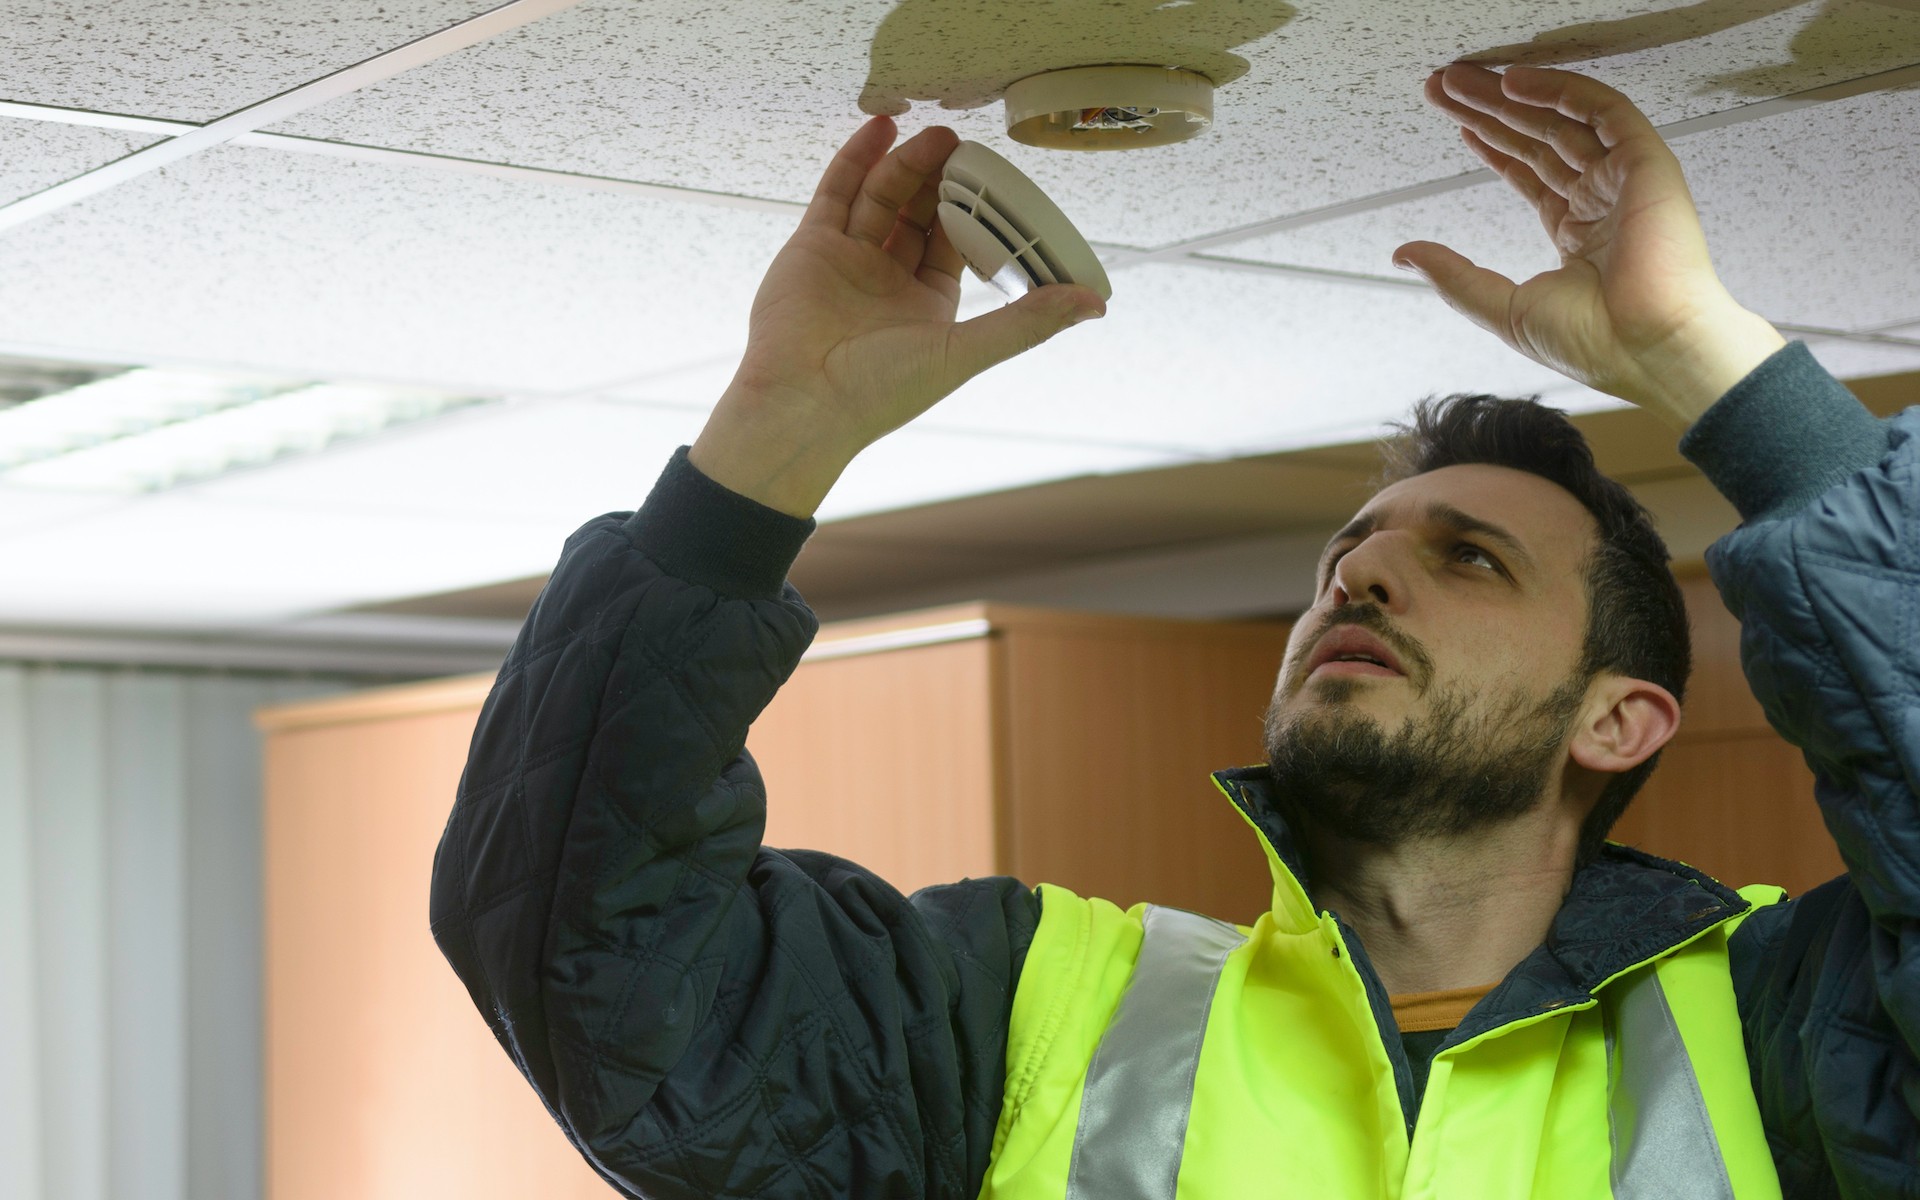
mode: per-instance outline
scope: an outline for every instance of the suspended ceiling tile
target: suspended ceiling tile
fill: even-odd
[[[279,618],[400,595],[440,591],[550,570],[564,538],[578,522],[556,519],[414,517],[214,503],[187,495],[162,495],[104,514],[61,523],[52,528],[0,537],[0,573],[9,583],[0,593],[0,623],[217,627]]]
[[[13,533],[55,528],[82,517],[116,508],[129,502],[126,497],[48,491],[7,485],[0,475],[0,540]]]
[[[1774,320],[1840,329],[1879,325],[1920,311],[1920,224],[1914,220],[1916,179],[1920,179],[1920,88],[1857,97],[1677,139],[1673,144],[1698,204],[1717,268],[1736,298]],[[1225,257],[1391,276],[1391,251],[1406,240],[1423,239],[1447,243],[1481,264],[1519,279],[1558,265],[1557,255],[1528,207],[1503,184],[1493,183],[1220,248]]]
[[[530,401],[512,405],[475,408],[323,453],[225,477],[195,490],[203,500],[342,512],[499,518],[552,517],[579,523],[604,512],[637,508],[672,450],[696,435],[705,414],[693,411],[666,411],[585,401]]]
[[[1182,461],[1185,456],[1151,448],[1091,444],[1069,439],[1045,440],[956,431],[930,426],[910,426],[886,436],[865,450],[842,475],[817,514],[823,522],[1003,490],[1046,481],[1142,469]]]
[[[0,206],[37,192],[123,156],[157,140],[151,136],[111,130],[38,121],[0,118]]]
[[[68,0],[54,5],[38,0],[0,0],[0,28],[6,29],[7,63],[4,99],[125,114],[205,122],[498,6],[494,0],[329,0],[326,4],[264,4],[240,0]]]
[[[599,513],[637,508],[676,447],[693,441],[706,417],[703,411],[594,400],[532,401],[492,409],[478,408],[327,452],[225,477],[192,490],[203,501],[317,511],[502,518],[555,517],[578,524]],[[1132,469],[1169,462],[1168,454],[988,435],[909,430],[887,437],[868,450],[843,477],[821,515],[823,520],[923,503],[1079,474]]]
[[[1841,378],[1869,377],[1907,371],[1920,370],[1920,340],[1910,347],[1877,342],[1853,342],[1836,339],[1812,337],[1805,339],[1814,356],[1833,374]],[[1920,395],[1916,395],[1912,402],[1920,404]]]
[[[211,625],[264,621],[312,611],[470,587],[548,571],[574,528],[604,511],[632,509],[643,499],[673,447],[691,435],[630,407],[565,402],[532,404],[496,417],[417,426],[403,435],[182,490],[105,505],[99,498],[60,498],[72,509],[33,523],[0,522],[0,623]],[[1079,447],[1010,445],[1003,439],[907,432],[882,440],[849,471],[821,516],[830,519],[1053,478],[1154,465],[1165,457]]]
[[[1656,121],[1673,121],[1920,61],[1920,13],[1874,0],[1773,0],[1669,5],[1653,13],[1625,0],[1577,0],[1547,9],[1524,0],[1431,0],[1384,9],[1361,0],[1309,4],[1167,5],[1154,0],[1061,0],[1038,11],[1025,0],[850,0],[824,5],[713,5],[700,0],[591,1],[277,125],[282,132],[611,176],[723,193],[805,201],[827,159],[868,110],[920,98],[900,123],[907,133],[938,120],[1003,151],[1037,179],[1093,239],[1148,247],[1474,169],[1478,164],[1418,95],[1425,74],[1461,56],[1506,48],[1506,56],[1554,62],[1576,45],[1595,73],[1639,99]],[[1245,73],[1218,89],[1213,128],[1185,144],[1119,154],[1060,154],[1018,146],[1005,137],[1002,105],[952,110],[1045,66],[1138,60],[1137,30],[1164,19],[1170,60],[1246,61]]]
[[[757,278],[793,226],[786,216],[681,205],[640,197],[228,145],[1,233],[0,305],[9,342],[113,358],[240,364],[294,373],[426,382],[463,390],[544,392],[592,386],[711,356],[739,344]]]
[[[700,0],[588,0],[579,6],[293,117],[271,131],[588,173],[728,193],[804,202],[833,150],[864,118],[857,105],[867,70],[866,45],[894,0],[847,0],[819,5],[713,4]],[[991,134],[998,110],[968,115],[972,135]]]
[[[1398,420],[1418,397],[1449,392],[1498,392],[1512,396],[1539,395],[1572,412],[1620,405],[1514,353],[1416,286],[1370,286],[1197,267],[1156,265],[1117,271],[1106,318],[1073,328],[974,379],[906,427],[913,431],[1008,436],[1048,444],[1106,445],[1127,454],[1220,457],[1370,438],[1386,420]],[[671,372],[608,390],[610,401],[708,410],[732,379],[738,351],[696,369]],[[1005,303],[991,288],[966,275],[959,317],[975,317]]]
[[[1367,437],[1425,394],[1469,390],[1512,394],[1549,393],[1555,403],[1576,408],[1615,403],[1529,362],[1470,325],[1423,289],[1351,285],[1196,267],[1157,265],[1117,272],[1106,318],[1063,331],[1048,343],[982,374],[913,423],[914,430],[996,433],[1174,455],[1238,455]],[[728,372],[717,368],[708,375],[662,380],[649,391],[655,401],[710,405]]]

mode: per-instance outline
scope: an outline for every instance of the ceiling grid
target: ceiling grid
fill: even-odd
[[[1110,315],[987,374],[858,462],[822,515],[832,519],[1054,478],[1221,459],[1360,438],[1433,389],[1536,393],[1577,411],[1613,404],[1475,335],[1385,258],[1397,241],[1430,236],[1515,271],[1541,267],[1530,219],[1418,101],[1419,80],[1440,62],[1477,53],[1592,70],[1642,102],[1686,163],[1729,286],[1844,374],[1920,368],[1920,242],[1906,219],[1920,162],[1920,7],[1903,0],[1742,0],[1713,5],[1569,0],[1551,18],[1526,0],[1417,0],[1386,21],[1360,0],[1215,6],[1064,0],[1044,30],[1013,0],[830,0],[808,5],[692,0],[347,0],[324,6],[74,0],[72,28],[23,0],[0,0],[0,22],[18,48],[0,113],[0,351],[97,362],[172,362],[510,394],[528,402],[137,501],[0,489],[0,553],[17,577],[66,571],[62,540],[195,518],[209,531],[166,574],[219,578],[217,547],[310,517],[315,545],[368,541],[361,573],[281,561],[268,587],[225,580],[235,621],[537,571],[586,510],[632,505],[670,448],[688,439],[731,374],[752,292],[832,150],[868,109],[895,108],[904,134],[936,122],[1004,147],[995,81],[1046,56],[1124,54],[1143,28],[1190,46],[1223,73],[1214,130],[1182,146],[1105,157],[1010,152],[1078,221],[1117,278]],[[98,580],[76,576],[0,605],[0,624],[65,611]],[[962,315],[985,311],[996,298],[968,280]],[[180,620],[200,601],[185,582],[171,602]],[[406,551],[437,528],[446,534],[433,554]]]

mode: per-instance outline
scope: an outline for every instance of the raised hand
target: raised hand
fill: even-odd
[[[1516,66],[1503,73],[1457,63],[1427,79],[1425,98],[1459,123],[1466,145],[1532,205],[1561,258],[1561,266],[1518,284],[1435,242],[1411,242],[1396,249],[1393,261],[1423,274],[1449,304],[1523,354],[1582,383],[1639,404],[1683,429],[1784,341],[1766,321],[1738,305],[1719,282],[1710,262],[1698,216],[1677,160],[1647,118],[1618,92],[1584,75]]]
[[[1037,289],[1013,304],[964,322],[955,322],[963,261],[935,220],[940,172],[959,139],[949,128],[929,127],[888,153],[897,131],[891,119],[879,116],[864,124],[832,159],[797,230],[774,259],[754,299],[744,360],[691,451],[693,465],[735,491],[797,516],[810,514],[851,459],[873,441],[917,416],[974,375],[1046,340],[1075,321],[1104,313],[1105,303],[1091,289],[1061,284]]]

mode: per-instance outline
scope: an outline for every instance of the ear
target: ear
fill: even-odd
[[[1595,681],[1568,751],[1576,764],[1591,771],[1613,774],[1632,769],[1659,750],[1677,731],[1680,721],[1680,705],[1670,692],[1656,683],[1622,676],[1602,674]]]

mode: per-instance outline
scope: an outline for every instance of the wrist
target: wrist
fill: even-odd
[[[735,382],[723,395],[688,452],[688,461],[715,483],[766,506],[795,517],[810,517],[862,446],[820,418],[816,410],[802,399]]]
[[[1676,331],[1655,352],[1642,356],[1639,363],[1645,394],[1626,397],[1684,433],[1714,404],[1758,366],[1788,343],[1767,320],[1728,299],[1725,304],[1697,317]]]

